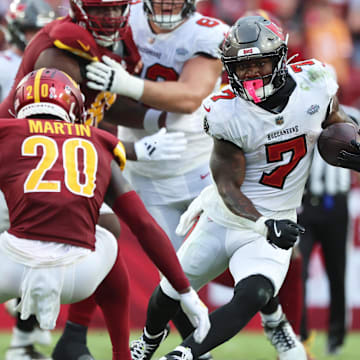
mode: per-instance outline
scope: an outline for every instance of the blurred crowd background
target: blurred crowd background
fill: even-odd
[[[356,86],[360,81],[360,0],[234,0],[199,0],[197,9],[205,15],[218,17],[228,24],[232,24],[247,11],[261,8],[275,16],[289,34],[289,57],[298,53],[297,61],[314,57],[330,64],[335,68],[340,86],[339,96],[342,103],[360,108],[360,86]],[[52,5],[59,15],[67,14],[68,0],[46,0]],[[4,18],[10,0],[2,0],[0,4],[0,19]],[[3,34],[0,34],[0,50],[6,46]]]

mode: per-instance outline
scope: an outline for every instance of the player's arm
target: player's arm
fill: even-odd
[[[333,96],[330,102],[326,118],[323,122],[322,124],[322,128],[325,128],[330,125],[336,123],[343,122],[347,122],[352,123],[357,125],[356,119],[353,118],[348,116],[342,108],[339,103],[337,96]]]
[[[45,67],[50,68],[55,68],[61,70],[69,75],[76,81],[80,84],[83,80],[83,77],[82,77],[79,63],[77,59],[69,53],[57,48],[51,47],[53,48],[48,48],[42,51],[35,63],[34,70]]]
[[[229,141],[214,139],[214,143],[213,150],[211,155],[210,164],[211,171],[219,193],[227,207],[230,211],[239,216],[255,222],[262,216],[256,209],[250,200],[242,192],[240,188],[244,180],[245,175],[246,161],[243,151],[238,147]]]
[[[305,231],[303,227],[288,219],[278,220],[267,218],[257,211],[250,199],[241,191],[241,186],[244,180],[246,168],[246,161],[243,151],[238,147],[230,142],[223,140],[214,139],[214,145],[211,157],[210,164],[211,171],[219,193],[226,206],[230,211],[239,216],[238,221],[243,225],[252,229],[265,237],[271,243],[283,249],[289,249],[294,245],[299,235]]]
[[[197,56],[185,62],[181,75],[177,81],[169,81],[159,82],[140,79],[130,74],[119,64],[115,61],[107,57],[103,57],[103,62],[94,62],[87,67],[88,86],[96,90],[109,91],[138,100],[149,106],[165,111],[181,113],[192,113],[200,106],[203,99],[214,89],[216,82],[222,71],[222,64],[220,60],[203,56]]]
[[[201,342],[206,336],[210,327],[207,308],[201,301],[196,293],[192,288],[182,269],[174,249],[168,237],[148,212],[140,198],[123,176],[117,162],[113,161],[111,165],[112,169],[112,174],[105,200],[112,208],[117,215],[126,223],[137,238],[146,253],[179,294],[179,299],[185,312],[197,328],[196,332],[198,342]]]

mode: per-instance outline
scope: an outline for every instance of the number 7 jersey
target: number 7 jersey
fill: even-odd
[[[245,179],[240,189],[253,203],[258,210],[265,209],[273,211],[291,210],[300,207],[304,188],[309,173],[313,155],[313,151],[322,128],[321,124],[325,119],[332,96],[336,93],[338,86],[329,67],[314,59],[303,62],[292,64],[288,66],[289,75],[295,80],[296,86],[284,110],[277,114],[268,111],[251,102],[235,95],[229,87],[224,88],[222,92],[211,96],[203,102],[206,113],[204,127],[208,134],[216,138],[230,141],[243,150],[246,161]]]
[[[122,168],[125,164],[125,154],[122,144],[112,135],[99,129],[81,124],[72,124],[61,121],[29,119],[0,119],[0,187],[4,194],[8,205],[11,226],[8,232],[20,238],[65,243],[94,250],[95,238],[95,226],[97,222],[101,205],[111,178],[111,161],[116,160]]]

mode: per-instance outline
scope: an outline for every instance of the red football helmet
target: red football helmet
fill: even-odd
[[[113,43],[122,39],[128,23],[130,8],[130,4],[134,1],[130,0],[70,0],[70,15],[80,25],[90,31],[99,45],[104,46],[111,46]]]
[[[55,116],[67,122],[76,123],[85,123],[85,113],[83,96],[77,83],[68,75],[60,70],[49,68],[43,68],[30,73],[23,78],[17,86],[14,98],[14,107],[16,118],[25,118],[38,116],[42,118],[48,115]]]

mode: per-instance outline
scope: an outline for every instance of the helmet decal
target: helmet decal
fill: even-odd
[[[83,96],[78,85],[68,74],[56,69],[47,68],[43,68],[32,72],[25,76],[19,83],[16,89],[14,97],[14,103],[15,115],[20,118],[25,118],[33,116],[54,116],[65,121],[75,123],[73,122],[83,123],[85,120],[85,113]]]

